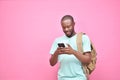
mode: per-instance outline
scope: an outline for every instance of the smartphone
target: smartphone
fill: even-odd
[[[58,47],[65,47],[64,43],[58,43]]]

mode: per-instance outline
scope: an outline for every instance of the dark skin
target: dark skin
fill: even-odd
[[[67,54],[71,55],[72,54],[80,61],[84,64],[88,64],[89,63],[91,59],[91,55],[90,52],[86,52],[83,54],[75,50],[68,44],[67,43],[68,47],[62,48],[64,47],[58,47],[53,55],[51,55],[51,57],[49,61],[50,61],[50,65],[53,66],[57,63],[58,59],[58,55],[63,54]],[[61,20],[61,24],[63,31],[68,38],[69,36],[69,38],[75,35],[77,33],[74,31],[74,27],[75,23],[74,21],[73,23],[71,19],[66,19],[62,21]]]

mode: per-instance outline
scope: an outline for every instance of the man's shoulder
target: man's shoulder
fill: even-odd
[[[84,34],[83,33],[82,38],[84,38],[89,39],[88,35]]]
[[[82,41],[84,42],[88,41],[87,42],[89,41],[90,43],[90,39],[88,35],[84,34],[83,36],[82,34]]]

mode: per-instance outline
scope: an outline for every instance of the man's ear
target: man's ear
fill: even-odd
[[[73,22],[72,24],[74,27],[75,23],[75,22]]]

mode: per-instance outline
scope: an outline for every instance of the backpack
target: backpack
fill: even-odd
[[[97,56],[96,50],[91,40],[91,54],[92,58],[91,56],[91,62],[88,64],[83,64],[83,70],[86,75],[90,75],[94,70],[96,66],[96,62],[97,58],[96,56]],[[83,53],[82,42],[82,35],[85,35],[85,33],[81,33],[83,32],[77,34],[77,42],[76,40],[77,44],[77,47],[79,52]]]

